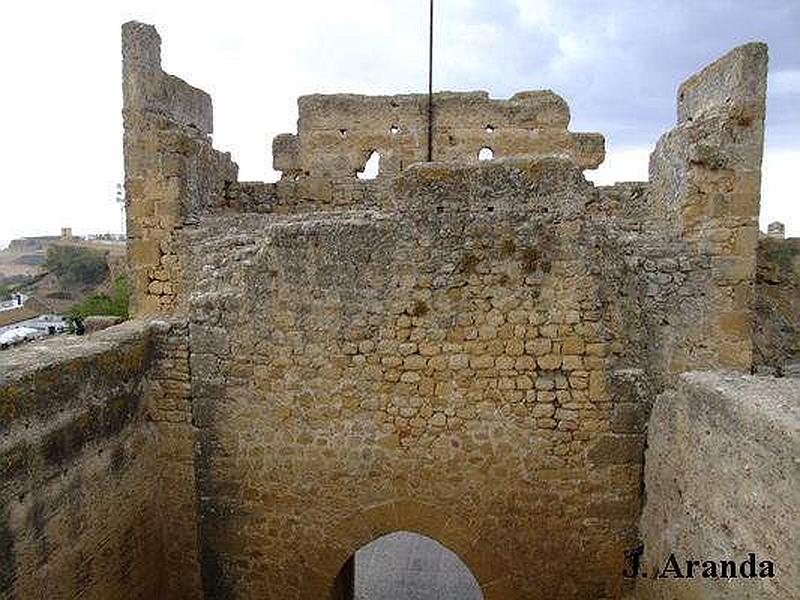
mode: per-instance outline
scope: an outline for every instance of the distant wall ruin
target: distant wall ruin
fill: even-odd
[[[412,164],[427,161],[428,97],[423,95],[376,96],[345,95],[312,95],[299,98],[298,133],[278,136],[273,145],[273,167],[289,178],[354,179],[373,151],[381,155],[380,178],[395,177]],[[476,161],[482,147],[491,150],[493,157],[524,156],[533,157],[559,154],[570,158],[581,168],[594,169],[604,160],[604,140],[601,134],[575,134],[567,131],[570,115],[566,102],[551,91],[521,92],[508,100],[491,100],[486,92],[460,93],[438,93],[434,95],[433,142],[433,160],[439,162]]]

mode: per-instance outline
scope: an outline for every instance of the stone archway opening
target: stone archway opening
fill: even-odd
[[[377,178],[380,172],[381,154],[376,150],[372,150],[363,168],[357,172],[357,178],[361,180],[373,180]]]
[[[481,161],[492,160],[494,157],[494,151],[488,147],[484,147],[479,150],[478,156],[478,160]]]
[[[458,555],[434,539],[410,531],[398,531],[378,538],[358,549],[343,565],[333,586],[332,600],[484,600],[478,581]]]

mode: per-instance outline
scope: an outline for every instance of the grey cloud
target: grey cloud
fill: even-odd
[[[436,89],[488,89],[496,96],[507,96],[523,88],[551,88],[566,97],[571,105],[574,129],[602,131],[616,145],[651,145],[675,120],[675,90],[681,81],[734,46],[757,39],[768,42],[771,52],[771,68],[774,73],[797,69],[800,61],[800,2],[708,1],[612,2],[567,0],[552,3],[545,23],[532,25],[523,21],[518,0],[470,1],[456,3],[443,1],[437,3],[436,58]],[[426,78],[426,3],[400,4],[391,9],[392,24],[367,28],[361,16],[348,27],[332,28],[320,23],[320,32],[299,59],[318,75],[308,88],[317,83],[328,91],[337,90],[337,82],[347,81],[354,91],[424,91]],[[796,89],[769,96],[768,136],[773,147],[794,145],[800,133],[800,96]],[[566,41],[579,47],[577,56],[572,56],[560,45]]]
[[[598,129],[620,145],[651,145],[660,133],[674,122],[675,90],[682,80],[732,47],[753,40],[762,40],[770,45],[772,73],[796,69],[800,59],[800,3],[791,2],[736,0],[728,2],[558,2],[550,28],[524,26],[514,8],[516,3],[506,0],[503,9],[495,10],[497,2],[489,3],[493,8],[477,12],[482,18],[498,20],[505,33],[503,46],[495,49],[496,60],[513,66],[487,75],[487,85],[507,95],[523,82],[538,81],[567,97],[572,108],[574,123],[582,129]],[[773,146],[795,146],[800,132],[800,92],[791,89],[769,96],[768,136]],[[559,62],[558,35],[570,35],[591,49],[587,59],[565,64]]]

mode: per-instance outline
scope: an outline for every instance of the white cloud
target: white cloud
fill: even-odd
[[[778,95],[787,94],[800,94],[800,70],[783,70],[770,73],[768,79],[768,89],[770,94]]]
[[[607,144],[607,154],[606,159],[597,170],[585,172],[586,178],[598,185],[612,185],[617,182],[644,181],[648,180],[648,168],[650,148],[640,147],[625,147],[614,149]]]
[[[545,0],[514,0],[521,21],[526,25],[533,27],[542,27],[551,25],[553,18],[553,11],[552,2]]]
[[[771,150],[767,148],[764,158],[762,169],[762,197],[760,219],[760,228],[765,231],[769,223],[777,220],[785,224],[787,236],[800,237],[800,191],[798,191],[797,179],[800,168],[800,150]]]
[[[569,32],[558,37],[558,47],[561,54],[560,61],[562,63],[582,62],[588,59],[591,55],[591,50],[587,39],[581,37],[573,32]]]

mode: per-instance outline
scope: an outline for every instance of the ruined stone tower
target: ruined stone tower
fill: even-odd
[[[745,538],[753,551],[768,551],[797,534],[797,505],[766,519],[735,490],[769,489],[782,499],[798,492],[785,484],[798,434],[784,421],[758,429],[800,396],[798,380],[748,376],[756,366],[779,372],[796,348],[797,306],[786,308],[780,348],[773,352],[775,311],[759,310],[796,284],[799,268],[794,250],[769,294],[756,275],[777,260],[759,250],[758,215],[767,67],[767,47],[756,42],[735,49],[679,86],[676,126],[660,139],[651,158],[649,181],[596,188],[582,176],[605,158],[601,134],[570,132],[566,101],[550,91],[523,92],[503,101],[481,93],[441,93],[434,96],[434,162],[425,164],[427,97],[306,96],[299,100],[298,133],[277,136],[273,146],[274,167],[284,173],[277,183],[238,182],[235,162],[211,146],[212,114],[210,96],[160,69],[160,37],[149,24],[123,25],[124,136],[130,268],[137,320],[48,355],[25,349],[2,370],[0,409],[3,470],[0,592],[11,598],[33,598],[38,592],[98,598],[341,598],[348,560],[359,547],[384,534],[405,529],[430,536],[457,553],[474,574],[486,599],[723,597],[712,589],[623,578],[626,554],[644,542],[644,558],[657,564],[674,546],[736,548]],[[784,579],[753,582],[757,597],[778,598],[797,589],[797,572],[787,563]],[[756,448],[769,473],[753,469],[733,480],[725,473],[740,460],[734,440]],[[717,456],[716,468],[692,462],[686,449],[695,446]],[[730,524],[718,508],[726,503],[744,507],[749,517]],[[358,177],[372,154],[380,155],[380,174],[369,182]],[[703,474],[715,474],[716,497],[702,486]],[[67,408],[55,402],[53,393],[70,398]],[[494,160],[477,160],[485,147]]]

